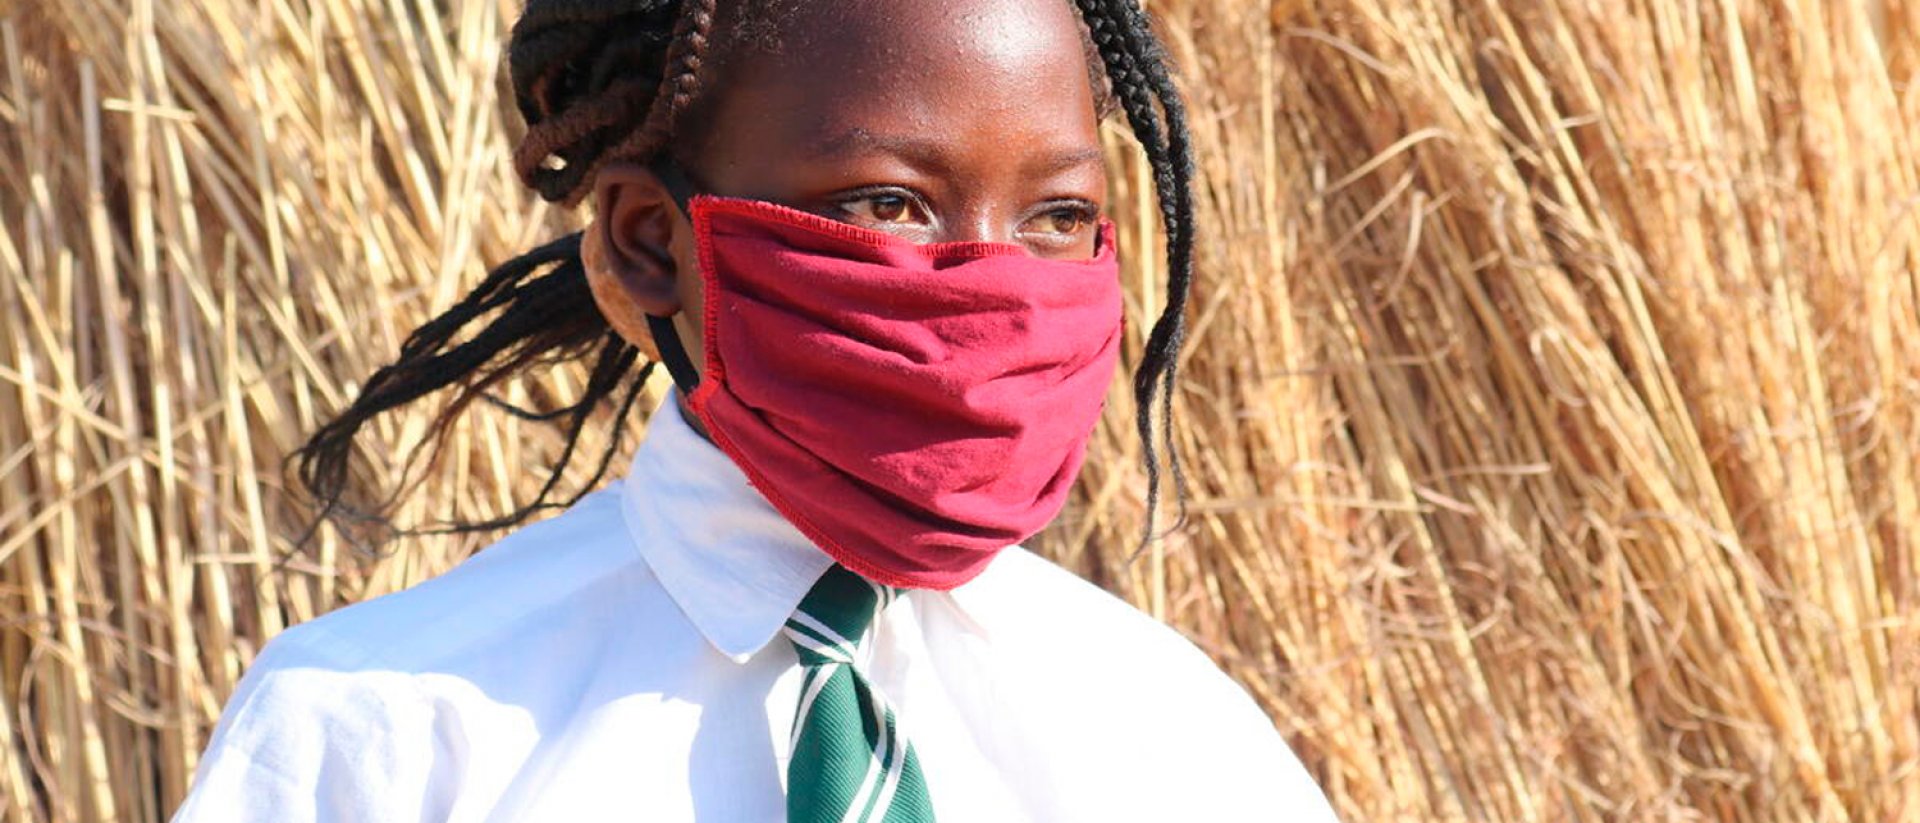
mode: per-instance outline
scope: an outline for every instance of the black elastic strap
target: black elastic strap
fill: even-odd
[[[700,377],[685,349],[671,319],[647,315],[648,326],[662,363],[666,366],[675,384],[684,396],[691,397],[700,382]]]
[[[692,362],[671,319],[647,315],[648,326],[662,363],[666,366],[675,384],[684,396],[690,397],[700,382],[700,375]],[[651,169],[684,214],[691,220],[690,202],[695,192],[686,175],[675,162],[663,155],[651,165]]]

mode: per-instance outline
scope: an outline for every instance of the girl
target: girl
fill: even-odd
[[[622,480],[505,539],[439,579],[290,629],[265,649],[228,706],[177,821],[711,821],[1332,820],[1322,797],[1254,703],[1190,644],[1117,600],[1016,547],[1059,512],[1116,364],[1122,307],[1096,125],[1109,106],[1119,108],[1149,153],[1168,231],[1172,293],[1135,382],[1143,437],[1173,378],[1192,243],[1183,111],[1142,13],[1128,0],[531,0],[512,35],[510,72],[529,130],[516,158],[522,177],[551,201],[595,203],[589,228],[504,265],[455,307],[417,331],[349,408],[303,448],[300,475],[331,507],[341,498],[353,435],[372,416],[451,386],[454,412],[520,367],[559,356],[594,357],[589,397],[566,412],[572,439],[601,399],[631,407],[649,362],[665,362],[677,387]]]

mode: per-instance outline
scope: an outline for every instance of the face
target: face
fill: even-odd
[[[701,192],[769,201],[924,243],[966,241],[1016,244],[1039,258],[1091,257],[1107,186],[1083,32],[1073,6],[1065,0],[794,0],[782,3],[754,28],[776,33],[773,38],[719,36],[723,48],[700,105],[687,114],[673,153]],[[600,306],[623,336],[651,350],[638,310],[662,316],[677,312],[676,326],[696,363],[701,362],[699,281],[694,254],[690,228],[648,172],[634,164],[608,164],[595,180],[597,215],[583,252]]]

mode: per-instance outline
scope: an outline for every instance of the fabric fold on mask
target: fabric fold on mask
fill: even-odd
[[[705,292],[705,358],[688,403],[714,440],[783,515],[837,561],[870,580],[898,587],[950,589],[978,575],[998,551],[1030,538],[1057,515],[1077,474],[1117,363],[1121,331],[1121,300],[1111,224],[1102,223],[1096,256],[1083,260],[1041,260],[1015,245],[986,243],[914,244],[896,237],[765,202],[698,196],[690,204]],[[679,342],[669,322],[653,324],[664,357]]]

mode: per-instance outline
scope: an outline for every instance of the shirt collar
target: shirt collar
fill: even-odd
[[[742,664],[774,638],[798,604],[833,561],[787,521],[750,484],[742,471],[721,451],[698,434],[683,418],[674,392],[650,418],[646,436],[635,455],[621,493],[626,523],[639,551],[669,596],[713,647]]]

